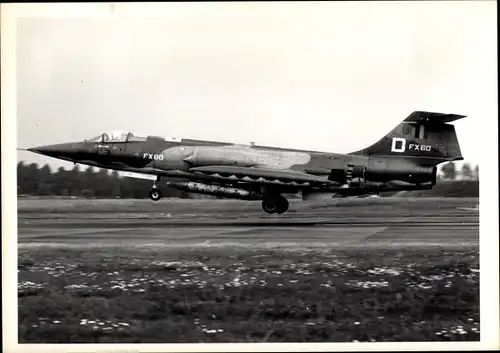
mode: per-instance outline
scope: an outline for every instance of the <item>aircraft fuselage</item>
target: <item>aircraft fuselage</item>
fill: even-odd
[[[375,144],[363,150],[347,154],[341,154],[253,145],[241,145],[223,142],[183,139],[170,139],[153,136],[137,137],[129,133],[113,132],[80,142],[51,145],[29,149],[33,152],[77,163],[109,169],[147,174],[166,179],[169,186],[189,191],[235,198],[263,200],[263,210],[269,213],[284,213],[288,208],[288,203],[281,194],[301,192],[304,200],[319,194],[330,193],[334,196],[362,195],[384,191],[425,189],[432,188],[436,181],[436,165],[447,160],[462,159],[453,126],[446,124],[439,113],[416,112],[418,116],[414,113]],[[161,190],[154,181],[150,196],[154,200],[161,199]],[[429,122],[429,117],[433,117],[433,121]]]

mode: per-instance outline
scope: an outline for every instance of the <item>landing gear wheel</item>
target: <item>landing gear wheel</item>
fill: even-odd
[[[277,205],[275,200],[271,198],[267,199],[264,199],[262,202],[262,208],[265,212],[269,214],[273,214],[276,213],[277,209]]]
[[[285,197],[281,196],[277,201],[276,213],[281,214],[285,213],[288,209],[289,207],[289,203],[287,199]]]
[[[282,196],[280,196],[276,198],[267,198],[262,201],[262,208],[266,213],[271,214],[277,213],[280,214],[284,213],[288,210],[289,204],[287,200],[287,199]]]
[[[162,194],[160,189],[156,188],[153,188],[150,192],[149,194],[150,198],[154,201],[158,201],[162,198]]]

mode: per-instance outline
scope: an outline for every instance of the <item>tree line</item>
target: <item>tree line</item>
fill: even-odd
[[[152,185],[152,181],[148,180],[121,177],[117,171],[112,171],[90,167],[83,170],[78,164],[74,165],[73,169],[69,170],[60,167],[54,172],[47,163],[41,167],[36,163],[26,164],[22,161],[17,164],[17,182],[19,195],[48,196],[67,196],[93,198],[148,198]],[[459,171],[454,163],[450,162],[443,165],[441,169],[440,179],[452,180],[461,179],[479,180],[479,167],[472,168],[469,164],[465,163]],[[160,184],[164,197],[187,198],[198,198],[202,196],[164,186]]]
[[[67,196],[93,198],[148,198],[153,182],[149,180],[121,177],[117,171],[112,171],[90,167],[84,170],[77,164],[69,171],[60,166],[54,173],[51,169],[50,166],[46,164],[41,167],[36,163],[26,164],[22,161],[17,164],[17,182],[19,195],[49,196]],[[189,198],[191,196],[186,192],[161,185],[162,189],[163,197]]]
[[[442,166],[440,178],[442,179],[449,180],[465,179],[468,180],[479,180],[479,167],[477,164],[474,168],[468,163],[464,163],[461,169],[457,169],[457,168],[454,162],[448,162]]]

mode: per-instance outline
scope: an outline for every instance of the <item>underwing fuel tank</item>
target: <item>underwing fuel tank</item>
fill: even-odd
[[[263,195],[259,192],[233,187],[229,187],[217,185],[210,185],[202,183],[196,182],[186,182],[168,181],[167,185],[173,188],[185,191],[198,193],[232,198],[246,200],[263,200]]]

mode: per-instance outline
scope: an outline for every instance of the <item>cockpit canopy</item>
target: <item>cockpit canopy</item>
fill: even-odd
[[[131,132],[128,132],[120,130],[114,130],[107,132],[103,133],[93,138],[85,140],[86,142],[109,143],[124,143],[132,141],[146,141],[147,138],[134,136]]]

